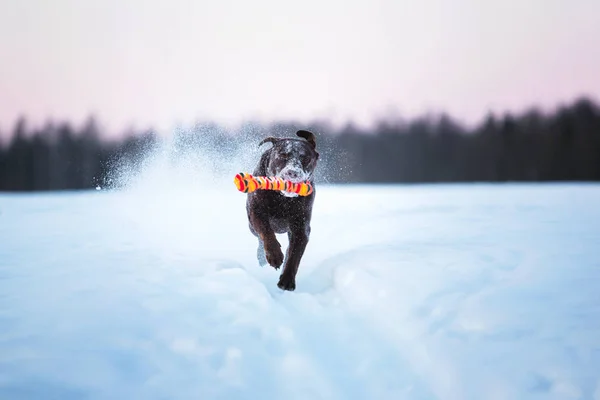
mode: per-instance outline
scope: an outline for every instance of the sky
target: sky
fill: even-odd
[[[600,98],[600,2],[593,0],[307,0],[296,2],[276,0],[224,0],[216,1],[180,0],[105,0],[101,1],[57,0],[0,0],[0,132],[10,130],[19,116],[24,114],[32,124],[53,120],[68,120],[79,124],[93,114],[107,132],[117,134],[128,128],[168,130],[178,123],[189,124],[199,120],[210,120],[229,125],[251,120],[291,119],[295,120],[324,119],[337,123],[351,120],[363,125],[383,116],[398,115],[407,118],[441,110],[466,123],[478,123],[488,112],[519,111],[526,107],[552,108],[582,95]]]

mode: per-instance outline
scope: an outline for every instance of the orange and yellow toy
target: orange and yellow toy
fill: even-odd
[[[313,191],[313,185],[308,181],[296,183],[276,177],[254,176],[247,173],[237,173],[234,178],[234,183],[239,191],[245,193],[250,193],[259,190],[269,190],[284,191],[296,194],[300,196],[309,196]]]

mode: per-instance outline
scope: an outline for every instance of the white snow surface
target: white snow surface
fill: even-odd
[[[95,190],[83,193],[0,194],[0,399],[370,399],[600,399],[600,185],[389,185],[317,186],[311,239],[301,264],[295,292],[283,292],[276,287],[279,271],[257,265],[255,239],[248,230],[244,194],[236,191],[231,177],[220,185],[178,185],[174,178],[153,186],[151,181],[120,191]],[[288,238],[280,235],[284,249]]]

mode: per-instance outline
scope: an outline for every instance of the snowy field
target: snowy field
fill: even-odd
[[[600,399],[600,185],[318,186],[311,239],[299,271],[296,292],[281,292],[276,286],[278,272],[255,262],[256,243],[247,226],[243,195],[228,181],[211,189],[174,184],[167,190],[162,186],[142,185],[123,191],[0,195],[0,399],[214,399],[285,400],[344,399]]]

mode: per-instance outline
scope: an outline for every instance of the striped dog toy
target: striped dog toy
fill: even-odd
[[[312,184],[308,181],[296,183],[276,177],[253,176],[253,175],[246,173],[237,173],[234,178],[234,183],[239,191],[245,193],[250,193],[256,190],[270,190],[283,191],[295,193],[301,196],[309,196],[313,191]]]

